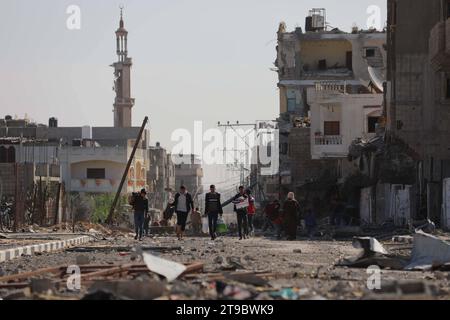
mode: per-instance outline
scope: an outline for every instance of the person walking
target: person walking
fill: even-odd
[[[247,210],[248,206],[248,197],[245,193],[243,186],[239,186],[239,193],[233,198],[234,210],[237,215],[237,219],[239,236],[239,240],[245,239],[247,238],[248,230]]]
[[[287,198],[286,202],[284,204],[283,209],[284,217],[284,221],[286,228],[287,239],[291,241],[296,240],[297,235],[298,217],[298,213],[300,208],[299,204],[296,200],[293,192],[289,192]]]
[[[221,197],[220,193],[217,193],[215,185],[210,185],[210,192],[206,194],[205,199],[205,213],[208,217],[209,230],[212,241],[217,238],[216,229],[217,231],[217,222],[219,215],[223,216],[223,210],[221,201]]]
[[[147,192],[143,188],[139,194],[135,193],[132,194],[130,203],[132,206],[134,211],[134,215],[135,233],[136,231],[135,240],[142,241],[144,225],[144,221],[145,217],[148,213],[149,208],[148,205]]]
[[[246,192],[247,195],[249,200],[249,206],[247,210],[248,228],[249,235],[253,236],[254,234],[254,228],[253,219],[256,213],[255,198],[251,195],[251,191],[249,188]]]
[[[177,220],[176,233],[179,241],[182,241],[186,227],[186,224],[189,212],[193,209],[194,205],[192,196],[187,190],[185,186],[180,186],[180,192],[175,195],[174,205],[177,216]]]

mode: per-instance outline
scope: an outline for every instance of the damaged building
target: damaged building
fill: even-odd
[[[409,157],[403,153],[403,157],[414,164],[413,169],[409,171],[413,181],[397,181],[397,183],[410,184],[414,190],[410,206],[418,209],[411,219],[427,217],[446,228],[450,227],[449,201],[450,149],[448,144],[450,115],[449,107],[450,99],[450,2],[446,0],[436,0],[428,1],[388,0],[388,33],[387,38],[388,52],[387,93],[387,142],[393,145],[397,141],[407,146],[415,156]],[[397,172],[404,171],[405,166],[401,166]]]
[[[280,184],[279,197],[283,199],[288,191],[294,191],[305,200],[311,201],[313,197],[321,199],[329,198],[346,179],[358,170],[352,162],[348,160],[348,149],[355,139],[368,140],[376,135],[383,109],[383,95],[387,54],[386,49],[386,33],[373,30],[359,30],[355,27],[350,34],[336,28],[331,30],[326,29],[325,9],[313,9],[306,19],[305,30],[298,28],[291,32],[287,31],[284,23],[279,24],[276,69],[279,75],[280,115],[279,119],[280,137],[280,176],[278,180]],[[360,202],[356,199],[348,201]]]
[[[150,194],[149,195],[150,205],[154,208],[162,210],[166,207],[173,193],[177,190],[175,182],[175,166],[172,160],[172,155],[157,142],[155,146],[150,146],[148,152],[149,152],[150,170],[148,171],[147,180]]]

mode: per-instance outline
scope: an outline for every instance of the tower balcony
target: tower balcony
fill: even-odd
[[[115,105],[125,106],[134,105],[135,103],[135,99],[133,98],[116,98],[115,101]]]

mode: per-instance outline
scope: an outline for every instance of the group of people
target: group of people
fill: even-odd
[[[292,241],[297,239],[297,226],[299,225],[300,215],[300,206],[293,192],[289,192],[286,200],[282,208],[279,200],[275,200],[268,204],[265,209],[265,217],[266,219],[263,228],[264,232],[271,228],[275,230],[277,238],[280,239],[284,230],[288,240]],[[310,208],[306,208],[304,215],[305,227],[309,238],[312,239],[316,231],[317,223],[314,211]]]
[[[280,202],[276,200],[269,204],[265,209],[266,220],[263,229],[264,232],[270,227],[275,229],[277,237],[280,238],[283,231],[285,231],[288,240],[296,240],[299,217],[300,206],[295,197],[294,193],[290,192],[282,208]],[[201,221],[202,215],[198,208],[194,208],[194,203],[192,195],[188,192],[185,186],[181,186],[179,192],[175,195],[174,200],[170,205],[177,217],[176,233],[178,240],[183,240],[188,219],[189,213],[192,212],[191,221],[194,233],[199,234],[202,226]],[[232,199],[237,219],[237,225],[239,240],[247,239],[254,234],[254,225],[253,221],[256,213],[255,200],[250,190],[240,186],[239,191]],[[133,193],[129,201],[134,210],[134,219],[136,235],[134,239],[142,241],[144,230],[148,229],[149,213],[149,207],[146,190],[143,188],[139,194]],[[215,185],[211,185],[210,190],[205,197],[205,209],[204,214],[208,219],[209,233],[212,241],[218,237],[217,230],[218,221],[223,215],[223,207],[221,199],[221,194],[216,191]],[[305,216],[305,224],[309,236],[312,237],[315,231],[316,223],[314,212],[310,209],[306,209]]]

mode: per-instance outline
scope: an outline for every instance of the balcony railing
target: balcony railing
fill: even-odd
[[[315,145],[341,145],[343,144],[343,140],[342,136],[338,135],[334,135],[332,136],[316,136],[315,139]]]
[[[315,82],[315,89],[317,92],[330,93],[346,93],[346,87],[347,87],[346,83],[342,84],[341,82],[325,81]]]

